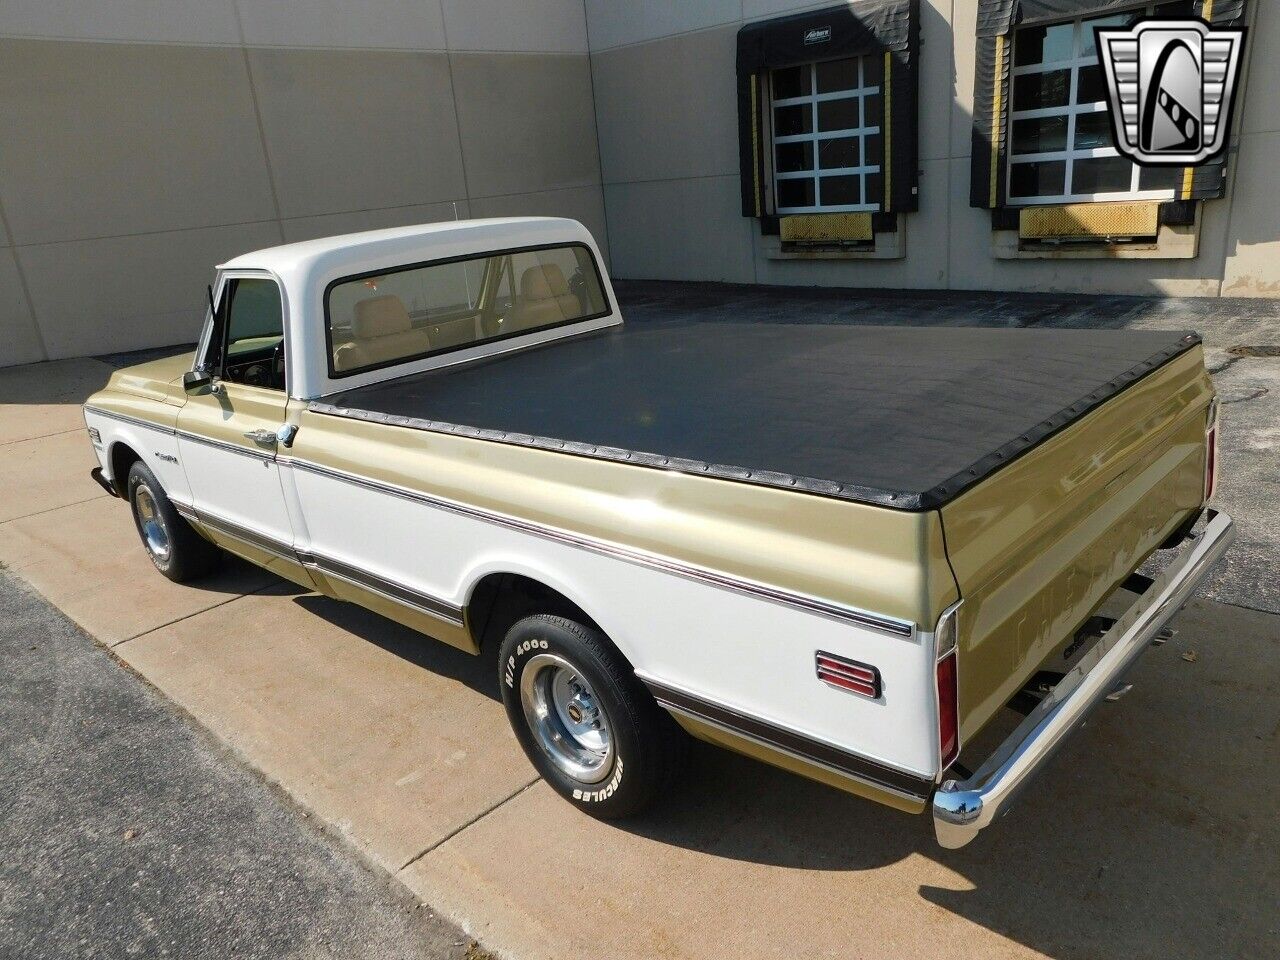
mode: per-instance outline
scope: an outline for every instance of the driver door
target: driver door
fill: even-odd
[[[222,547],[291,580],[310,586],[314,585],[292,550],[294,538],[276,462],[277,432],[285,422],[287,400],[284,354],[284,326],[281,293],[275,280],[262,274],[225,275],[220,286],[217,307],[198,367],[213,376],[210,384],[189,394],[177,420],[179,453],[192,491],[195,510],[206,531]]]

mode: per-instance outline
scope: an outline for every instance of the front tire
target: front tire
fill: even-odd
[[[143,545],[156,568],[170,580],[181,583],[209,573],[219,565],[221,554],[217,547],[202,537],[179,515],[152,472],[140,459],[131,466],[127,480],[127,490],[136,528]]]
[[[669,789],[683,761],[687,739],[669,715],[656,704],[618,652],[598,630],[562,617],[540,614],[521,619],[507,633],[499,653],[500,685],[508,719],[525,753],[543,778],[563,797],[598,819],[619,819],[637,814]]]

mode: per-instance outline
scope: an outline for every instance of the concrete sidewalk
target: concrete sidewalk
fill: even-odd
[[[1211,601],[1196,601],[1180,618],[1178,639],[1144,658],[1132,694],[1091,721],[1000,827],[964,851],[944,852],[933,843],[929,824],[711,748],[697,749],[689,778],[667,805],[640,821],[607,826],[580,815],[537,780],[506,727],[492,665],[430,641],[362,610],[307,593],[237,563],[197,586],[177,587],[155,573],[138,544],[125,505],[102,494],[86,475],[93,462],[76,403],[105,379],[109,368],[92,360],[0,370],[0,559],[309,811],[438,910],[458,920],[491,949],[516,957],[698,958],[803,956],[1104,957],[1272,955],[1280,948],[1280,831],[1279,616]],[[1275,508],[1266,503],[1254,529],[1265,531]],[[1231,583],[1261,574],[1228,569]]]

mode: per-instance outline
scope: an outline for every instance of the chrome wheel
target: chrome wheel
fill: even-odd
[[[540,748],[559,769],[577,781],[594,784],[606,778],[612,769],[614,745],[607,716],[590,686],[577,669],[565,659],[555,654],[542,653],[531,658],[521,674],[520,693],[524,714],[534,738]]]
[[[156,560],[163,562],[168,560],[171,548],[169,535],[153,495],[146,485],[139,485],[135,492],[135,506],[140,530],[147,549]]]

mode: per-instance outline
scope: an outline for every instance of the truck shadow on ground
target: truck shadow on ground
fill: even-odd
[[[214,572],[182,582],[182,589],[222,594],[230,598],[240,595],[265,594],[280,596],[290,596],[304,592],[304,588],[244,559],[224,552]],[[129,535],[134,535],[132,518],[128,514],[130,507],[123,501],[107,499],[109,504],[127,518]],[[140,565],[148,577],[153,575],[144,550],[140,542],[136,547]],[[136,549],[133,541],[126,541],[130,550]]]
[[[496,657],[492,655],[478,657],[426,637],[422,634],[354,604],[308,592],[294,598],[294,602],[311,614],[435,675],[456,681],[493,700],[500,700],[497,681]]]
[[[1259,704],[1275,704],[1278,684],[1274,617],[1199,601],[1182,616],[1192,637],[1170,645],[1138,666],[1134,693],[1100,713],[1067,746],[1009,814],[963,850],[948,851],[936,846],[929,817],[907,815],[699,743],[680,801],[621,827],[661,842],[723,858],[822,873],[872,871],[918,856],[922,862],[904,866],[917,881],[920,899],[1056,958],[1275,956],[1280,948],[1280,806],[1279,727],[1274,709],[1258,711]],[[867,888],[855,880],[847,885],[851,900]],[[1194,664],[1180,655],[1204,644]]]
[[[822,873],[878,870],[918,856],[934,862],[907,868],[937,878],[918,886],[919,899],[1060,960],[1097,960],[1102,957],[1177,957],[1274,956],[1277,940],[1275,853],[1280,831],[1259,817],[1249,824],[1227,823],[1175,796],[1165,804],[1147,803],[1133,783],[1116,790],[1072,770],[1099,761],[1082,748],[1060,757],[1055,770],[1037,785],[1042,792],[964,850],[945,851],[935,845],[928,816],[911,817],[700,744],[684,803],[636,823],[621,825],[649,838],[715,856]],[[815,878],[827,897],[841,884]],[[869,887],[850,885],[851,900]],[[904,914],[928,912],[904,903]]]

